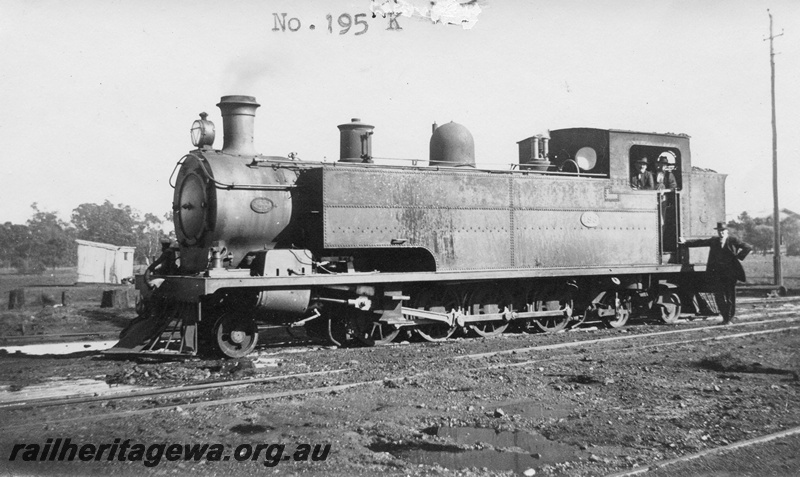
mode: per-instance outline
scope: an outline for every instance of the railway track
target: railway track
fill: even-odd
[[[21,344],[32,342],[57,342],[65,340],[69,340],[95,338],[112,338],[117,336],[119,332],[111,331],[105,332],[64,333],[46,334],[7,336],[0,337],[0,345],[11,344]]]
[[[33,343],[39,344],[54,343],[59,343],[69,340],[85,340],[90,338],[99,339],[115,339],[119,336],[117,331],[106,331],[102,332],[63,333],[32,335],[6,336],[0,337],[0,347],[7,346],[13,346],[17,348]],[[313,344],[313,340],[292,333],[291,329],[283,326],[265,325],[259,327],[259,333],[267,339],[257,347],[260,349],[286,346],[288,344],[301,345],[308,345]],[[755,306],[761,306],[767,308],[778,307],[788,304],[800,304],[800,297],[744,297],[737,300],[740,307]],[[713,319],[716,317],[695,317],[688,315],[683,315],[683,322],[701,320]],[[585,327],[591,327],[596,322],[588,322],[581,325]]]
[[[659,470],[667,470],[671,467],[694,460],[716,455],[766,443],[776,440],[782,439],[800,434],[800,427],[794,427],[776,433],[772,433],[733,443],[728,445],[716,447],[676,458],[658,461],[646,466],[639,466],[630,470],[607,474],[606,477],[629,477]]]
[[[13,410],[46,407],[50,406],[79,404],[105,401],[142,398],[175,394],[189,394],[203,392],[214,389],[230,388],[255,385],[289,379],[301,379],[321,375],[332,375],[347,371],[345,368],[333,370],[291,374],[252,379],[217,382],[161,388],[148,389],[97,395],[70,395],[37,399],[22,399],[14,401],[8,401],[0,404],[0,409]]]
[[[478,353],[460,356],[453,358],[457,360],[474,359],[478,359],[504,355],[514,355],[539,351],[546,351],[604,343],[662,337],[669,335],[697,332],[698,328],[688,328],[682,329],[614,337],[574,341],[563,343],[511,349],[507,350],[492,352]],[[733,329],[732,326],[739,327],[760,324],[769,324],[781,321],[787,321],[791,322],[800,321],[800,317],[779,317],[764,320],[725,326],[725,329]],[[665,343],[665,344],[676,344],[706,341],[712,339],[727,339],[726,335],[721,337],[705,338],[701,338]],[[745,333],[733,336],[745,336],[756,333],[763,333],[761,332],[755,332],[753,333]],[[786,314],[796,315],[796,312],[789,312]]]
[[[673,347],[710,341],[734,340],[747,337],[800,329],[800,319],[797,306],[771,314],[768,319],[755,319],[760,313],[742,314],[742,322],[725,326],[693,326],[648,333],[630,334],[591,339],[584,334],[578,339],[555,344],[511,348],[499,351],[471,353],[454,356],[447,360],[425,363],[423,357],[420,367],[433,370],[392,376],[389,381],[410,380],[434,373],[458,372],[468,370],[485,370],[527,366],[566,359],[573,359],[590,347],[598,347],[620,353],[630,353],[653,347]],[[352,379],[353,375],[363,376],[370,371],[352,367],[261,378],[162,388],[101,396],[73,395],[37,400],[20,400],[16,402],[6,402],[0,409],[8,414],[15,414],[38,408],[116,401],[133,402],[147,398],[167,399],[171,396],[180,396],[180,408],[184,410],[322,393],[336,393],[349,388],[385,383],[388,378]],[[48,421],[53,424],[120,418],[176,409],[174,398],[171,402],[144,409],[134,409]],[[213,398],[203,394],[217,390],[278,384],[282,384],[282,389]],[[701,332],[705,335],[656,343],[652,341],[669,337]],[[6,427],[10,429],[40,425],[35,422],[9,423]],[[336,376],[344,381],[336,384],[319,385],[317,381]],[[519,356],[538,353],[545,355],[521,361]],[[743,331],[751,326],[764,326],[769,328],[753,331]],[[579,348],[581,353],[573,353],[568,350]],[[310,382],[311,386],[303,387],[305,382]]]

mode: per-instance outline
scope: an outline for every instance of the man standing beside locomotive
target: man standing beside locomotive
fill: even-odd
[[[683,237],[679,237],[679,243],[688,247],[696,247],[709,246],[709,252],[706,271],[708,278],[712,283],[714,287],[716,301],[723,319],[722,324],[729,324],[735,321],[736,301],[735,289],[737,280],[744,282],[746,279],[744,270],[740,262],[750,253],[752,246],[733,236],[729,236],[728,229],[724,222],[718,222],[716,229],[719,237],[686,241]]]

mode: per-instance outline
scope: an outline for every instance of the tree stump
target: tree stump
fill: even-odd
[[[101,303],[101,308],[112,308],[127,309],[135,307],[136,301],[135,290],[126,288],[127,289],[115,289],[103,291]]]
[[[14,289],[9,292],[9,298],[8,309],[19,309],[24,308],[25,304],[25,298],[24,289]]]
[[[40,298],[41,303],[42,307],[50,306],[54,306],[57,302],[55,296],[52,295],[47,293],[41,293]]]
[[[65,307],[71,305],[72,301],[71,297],[67,291],[62,291],[61,302],[62,306]]]

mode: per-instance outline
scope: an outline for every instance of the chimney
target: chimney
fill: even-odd
[[[232,95],[230,96],[223,96],[217,105],[221,111],[223,119],[224,142],[222,152],[227,154],[242,155],[256,155],[253,142],[254,134],[254,120],[256,108],[260,106],[252,96]]]

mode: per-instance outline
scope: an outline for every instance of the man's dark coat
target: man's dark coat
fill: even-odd
[[[720,277],[734,277],[739,281],[746,281],[745,273],[740,261],[744,259],[752,250],[752,246],[749,244],[729,235],[726,239],[724,247],[721,244],[721,239],[717,237],[706,239],[692,240],[685,242],[688,247],[696,247],[709,246],[709,252],[707,264],[707,272]]]
[[[632,187],[641,190],[650,190],[654,189],[654,178],[652,173],[648,171],[643,172],[645,173],[637,173],[633,175],[631,179],[631,183]]]

